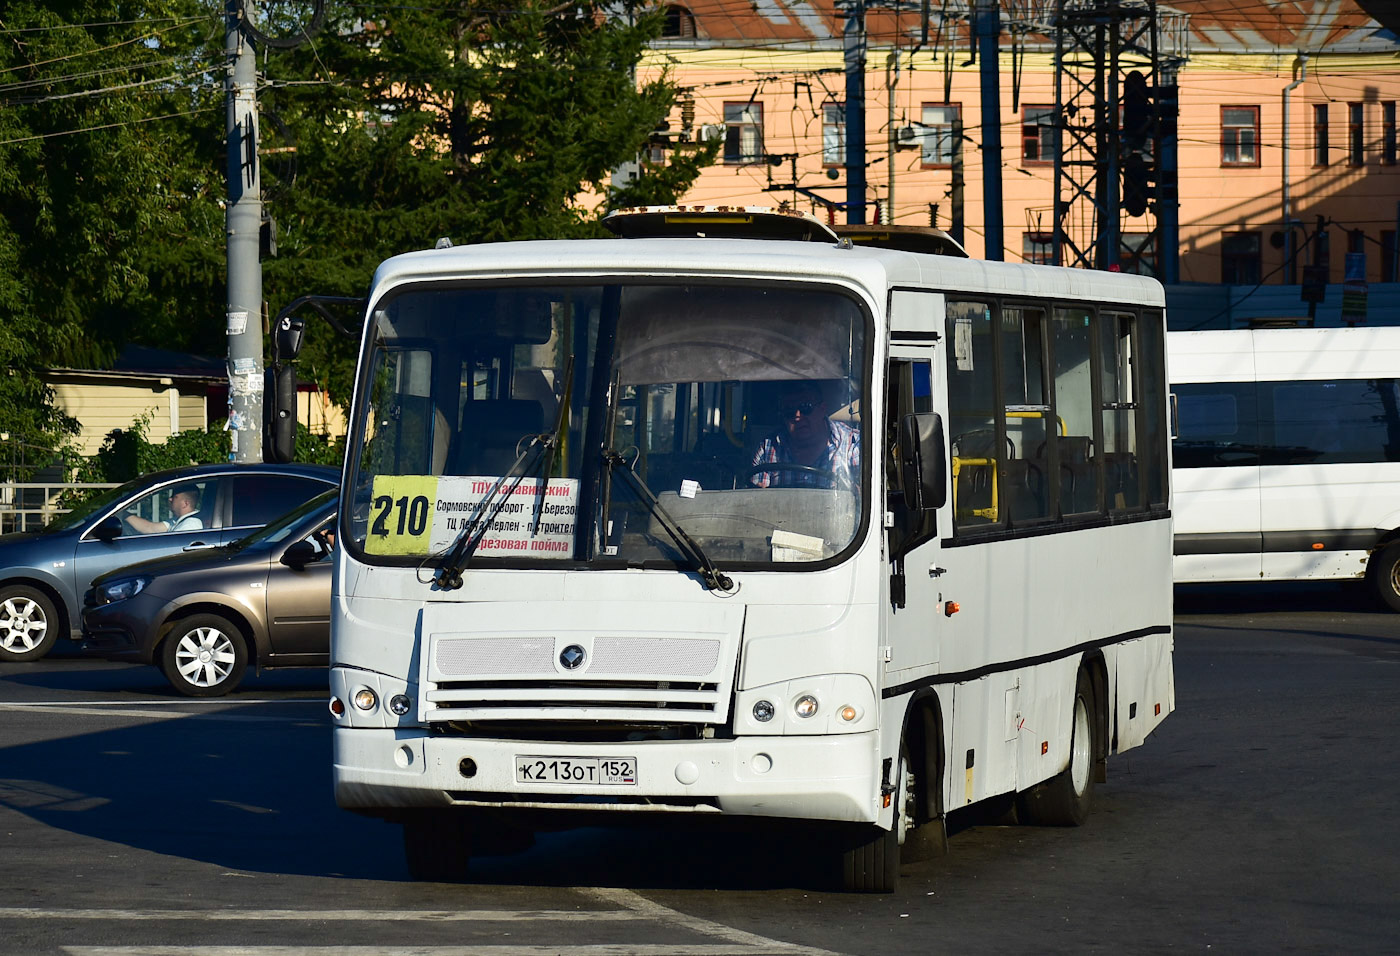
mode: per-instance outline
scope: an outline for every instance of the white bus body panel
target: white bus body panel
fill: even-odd
[[[1400,524],[1400,462],[1350,462],[1232,467],[1175,468],[1172,475],[1174,528],[1176,535],[1258,533],[1258,548],[1247,552],[1176,554],[1173,579],[1180,583],[1219,581],[1337,579],[1364,577],[1371,547],[1331,549],[1300,540],[1299,550],[1272,550],[1264,543],[1270,534],[1374,530],[1376,538]],[[1400,328],[1317,329],[1289,328],[1168,333],[1168,375],[1173,387],[1180,384],[1400,378]]]

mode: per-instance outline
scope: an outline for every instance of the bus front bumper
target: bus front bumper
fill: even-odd
[[[403,808],[461,805],[550,811],[681,812],[870,823],[877,820],[881,789],[877,732],[822,736],[743,737],[724,740],[662,741],[563,745],[556,743],[431,736],[418,729],[337,727],[334,731],[334,781],[337,804],[347,809],[379,814]],[[635,783],[539,783],[521,763],[537,770],[541,764],[565,767],[587,778],[599,767],[630,769]]]

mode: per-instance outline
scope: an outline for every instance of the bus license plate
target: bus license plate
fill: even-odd
[[[636,785],[636,757],[565,757],[517,755],[515,759],[515,776],[518,784],[618,785]]]

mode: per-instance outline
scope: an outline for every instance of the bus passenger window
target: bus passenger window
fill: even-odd
[[[953,485],[954,533],[1000,524],[1004,521],[1000,474],[1007,453],[1004,439],[998,439],[994,339],[991,305],[982,302],[948,301],[946,306],[947,374],[949,398],[948,427]]]
[[[1057,416],[1057,427],[1064,437],[1058,439],[1061,489],[1061,512],[1066,515],[1099,511],[1099,467],[1096,455],[1095,439],[1098,432],[1093,388],[1090,331],[1092,314],[1083,308],[1055,308],[1052,313],[1051,336],[1054,361],[1054,403]]]
[[[1132,375],[1134,363],[1132,350],[1135,315],[1105,311],[1099,315],[1099,337],[1101,348],[1101,384],[1105,499],[1109,511],[1135,510],[1141,502],[1137,461],[1136,407]]]
[[[1001,351],[1004,422],[1009,457],[1003,470],[1008,514],[1013,523],[1041,520],[1052,516],[1053,489],[1057,478],[1049,467],[1049,438],[1059,430],[1052,427],[1052,412],[1045,373],[1044,311],[1040,309],[1007,306],[1003,308],[1001,318]]]

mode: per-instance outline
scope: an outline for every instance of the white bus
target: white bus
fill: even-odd
[[[1263,328],[1249,330],[1174,332],[1167,335],[1174,412],[1175,578],[1178,582],[1368,579],[1378,595],[1394,610],[1400,610],[1400,365],[1400,328]]]
[[[1171,554],[1163,289],[1147,278],[872,248],[839,239],[810,217],[733,209],[719,216],[675,209],[610,221],[627,238],[478,245],[401,255],[381,264],[371,286],[346,466],[332,630],[335,795],[341,807],[401,822],[409,867],[417,879],[464,879],[470,856],[524,845],[538,828],[656,818],[801,820],[849,890],[891,891],[900,860],[943,847],[947,811],[1014,793],[1023,822],[1081,824],[1108,756],[1139,745],[1173,708]]]

